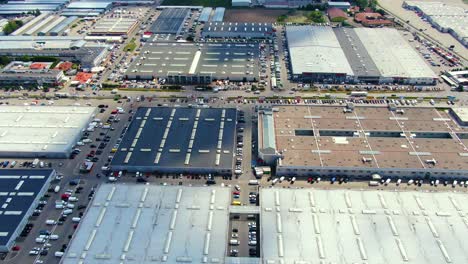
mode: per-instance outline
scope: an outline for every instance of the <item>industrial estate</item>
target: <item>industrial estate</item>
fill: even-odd
[[[462,264],[468,261],[468,246],[463,242],[468,233],[468,122],[467,7],[459,0],[442,2],[398,1],[389,6],[387,1],[237,0],[204,1],[102,0],[7,0],[0,3],[0,263],[36,264],[109,263],[231,263],[268,264],[357,263]]]

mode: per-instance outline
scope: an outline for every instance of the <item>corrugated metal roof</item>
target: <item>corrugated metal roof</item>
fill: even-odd
[[[331,27],[313,26],[286,26],[286,34],[289,46],[293,74],[312,73],[329,73],[353,75],[353,72],[349,63]]]
[[[52,29],[50,30],[49,34],[54,35],[52,34],[57,34],[64,30],[66,30],[64,29],[79,17],[76,16],[71,16],[64,20]],[[62,15],[64,15],[63,13]]]
[[[224,18],[225,11],[226,9],[222,7],[218,7],[217,9],[216,7],[212,20],[214,22],[222,22]]]
[[[112,4],[112,2],[111,1],[107,2],[94,2],[81,1],[77,2],[73,2],[71,3],[66,7],[69,9],[105,9],[109,8]]]
[[[104,184],[99,187],[94,197],[93,204],[89,209],[80,224],[65,254],[62,258],[61,263],[66,264],[77,263],[77,258],[72,256],[80,256],[82,262],[89,264],[114,264],[122,261],[122,255],[127,261],[143,264],[159,263],[163,262],[170,263],[225,263],[226,249],[229,217],[228,208],[230,197],[229,188],[217,187],[202,187],[168,186],[125,184],[118,185],[110,184]]]
[[[262,118],[262,126],[263,124],[262,130],[263,144],[263,148],[267,148],[276,149],[275,130],[274,123],[273,112],[267,112],[267,111],[263,113]]]
[[[38,35],[45,35],[51,30],[67,18],[63,16],[59,16],[51,23],[42,29],[38,32]]]
[[[214,10],[210,7],[206,7],[205,9],[204,7],[200,15],[198,20],[201,22],[207,22],[209,19],[211,15],[212,10]]]
[[[376,28],[372,29],[368,28],[355,28],[354,30],[360,39],[367,51],[370,55],[383,77],[395,77],[418,78],[435,78],[437,77],[430,67],[426,63],[400,34],[396,29],[388,28]]]

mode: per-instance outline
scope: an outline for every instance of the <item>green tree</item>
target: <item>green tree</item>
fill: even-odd
[[[281,15],[277,18],[277,22],[282,23],[286,21],[287,17],[286,15]]]
[[[3,31],[5,35],[9,35],[10,34],[16,30],[23,25],[23,22],[20,20],[11,20],[4,26]]]
[[[368,5],[368,0],[356,0],[355,3],[358,6],[362,9],[366,8]]]
[[[368,3],[369,7],[373,10],[376,10],[377,8],[377,0],[369,0],[369,5]]]
[[[309,15],[309,19],[315,23],[324,23],[325,21],[325,19],[321,11],[311,11]]]

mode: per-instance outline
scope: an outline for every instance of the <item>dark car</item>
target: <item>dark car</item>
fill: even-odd
[[[74,186],[78,185],[80,183],[80,179],[73,179],[75,180],[71,180],[69,183],[69,185]]]
[[[138,177],[136,181],[140,183],[146,183],[147,181],[147,180],[141,177],[139,177],[139,179]]]

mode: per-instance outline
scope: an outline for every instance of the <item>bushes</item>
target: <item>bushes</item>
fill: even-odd
[[[308,16],[312,22],[319,23],[325,23],[325,20],[323,15],[321,11],[312,11]]]
[[[346,18],[342,17],[336,17],[332,19],[331,18],[331,22],[343,22],[347,20]]]
[[[3,31],[5,35],[8,35],[15,31],[23,25],[23,21],[19,20],[11,20],[4,26]]]

